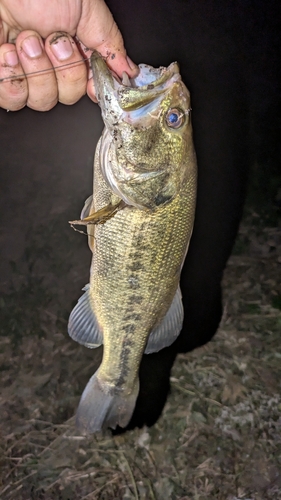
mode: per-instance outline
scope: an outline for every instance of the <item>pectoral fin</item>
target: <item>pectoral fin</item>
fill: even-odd
[[[80,215],[80,219],[82,220],[90,215],[90,210],[93,199],[93,194],[86,199],[82,210]]]
[[[167,313],[160,324],[152,331],[148,339],[147,345],[145,350],[145,354],[149,354],[160,350],[171,345],[175,341],[179,334],[182,328],[184,314],[182,302],[182,298],[180,288],[179,286],[175,295],[171,305]]]
[[[102,331],[98,323],[91,305],[90,294],[90,285],[88,284],[82,289],[86,291],[80,298],[70,315],[68,325],[68,332],[71,338],[81,344],[89,348],[95,348],[99,346],[103,343],[103,338]]]

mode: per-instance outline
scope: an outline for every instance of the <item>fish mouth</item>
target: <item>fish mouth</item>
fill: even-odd
[[[91,58],[91,64],[95,85],[97,99],[102,111],[103,119],[106,125],[110,128],[125,117],[123,113],[135,111],[148,106],[154,101],[158,102],[174,82],[181,80],[178,64],[174,62],[167,67],[154,68],[144,64],[139,65],[140,72],[137,77],[130,79],[126,73],[123,73],[122,81],[110,71],[104,59],[99,52],[93,51]]]

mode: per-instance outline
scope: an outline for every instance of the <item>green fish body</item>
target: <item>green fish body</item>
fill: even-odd
[[[138,371],[143,353],[155,352],[173,343],[182,329],[183,311],[179,286],[180,274],[192,232],[195,208],[197,167],[192,138],[189,94],[179,75],[178,66],[174,63],[167,68],[156,69],[140,65],[140,73],[131,86],[116,82],[99,54],[93,53],[92,65],[97,93],[105,124],[105,129],[97,147],[94,164],[94,182],[92,199],[88,199],[82,213],[83,220],[107,207],[114,207],[123,202],[122,208],[102,224],[88,224],[89,244],[93,254],[89,284],[71,314],[69,321],[69,334],[75,340],[91,348],[103,344],[103,357],[101,365],[88,383],[82,395],[77,414],[78,427],[83,431],[96,432],[106,427],[126,426],[132,416],[139,389]]]

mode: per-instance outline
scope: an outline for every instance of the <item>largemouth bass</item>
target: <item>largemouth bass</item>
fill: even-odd
[[[93,348],[103,344],[103,359],[99,368],[89,381],[82,395],[77,413],[77,425],[82,431],[96,432],[105,427],[127,426],[132,415],[139,390],[138,372],[143,353],[156,352],[174,342],[181,330],[183,319],[183,310],[179,285],[180,274],[191,236],[195,211],[197,170],[190,116],[190,94],[181,79],[177,63],[173,63],[167,68],[156,69],[146,65],[140,65],[140,74],[131,81],[125,73],[122,82],[110,72],[104,60],[98,53],[94,51],[91,60],[97,98],[102,112],[105,128],[96,150],[94,165],[93,196],[87,200],[81,215],[82,223],[87,224],[89,246],[93,253],[89,284],[70,315],[68,328],[70,336],[81,344]]]

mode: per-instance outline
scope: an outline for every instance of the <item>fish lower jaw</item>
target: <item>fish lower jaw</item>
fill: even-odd
[[[115,183],[126,184],[132,181],[136,183],[137,182],[141,183],[150,179],[163,175],[164,171],[162,170],[143,172],[138,172],[128,167],[124,166],[122,166],[119,170],[118,175],[114,175],[113,173],[115,179]]]
[[[155,171],[151,172],[139,173],[133,172],[128,169],[123,169],[116,177],[112,172],[108,173],[106,180],[108,184],[112,191],[128,205],[136,208],[142,210],[151,210],[150,203],[144,203],[139,194],[138,190],[145,186],[145,183],[166,174],[163,170]]]

